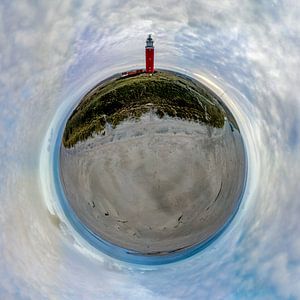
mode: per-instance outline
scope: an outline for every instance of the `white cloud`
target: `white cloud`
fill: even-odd
[[[88,1],[82,2],[62,1],[49,1],[33,4],[26,0],[0,3],[0,140],[1,168],[0,257],[1,275],[0,294],[13,298],[38,298],[42,295],[64,299],[88,296],[101,298],[146,299],[202,298],[217,299],[279,299],[300,298],[300,293],[296,278],[300,278],[299,233],[299,139],[295,135],[295,128],[299,127],[300,51],[300,4],[295,1],[228,1]],[[229,96],[233,97],[241,119],[250,123],[245,126],[248,140],[258,157],[259,166],[252,166],[259,171],[255,190],[250,191],[235,224],[215,243],[203,253],[179,264],[142,272],[138,267],[114,269],[109,261],[96,263],[76,250],[47,217],[38,186],[38,164],[39,148],[44,134],[54,113],[62,101],[76,101],[67,92],[77,89],[87,81],[99,79],[110,73],[111,65],[116,70],[143,63],[144,40],[148,32],[154,32],[158,66],[176,66],[191,73],[207,73],[218,78]],[[240,93],[233,94],[230,85]]]

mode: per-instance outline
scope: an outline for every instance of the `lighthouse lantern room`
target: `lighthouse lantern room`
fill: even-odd
[[[151,36],[151,34],[149,34],[147,39],[146,42],[145,50],[146,64],[146,73],[154,73],[154,51],[153,40]]]

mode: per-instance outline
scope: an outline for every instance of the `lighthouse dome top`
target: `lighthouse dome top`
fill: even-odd
[[[151,34],[149,34],[147,39],[146,42],[146,48],[151,47],[153,47],[153,40],[151,36]]]

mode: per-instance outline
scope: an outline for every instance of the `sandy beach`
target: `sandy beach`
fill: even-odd
[[[192,122],[169,118],[160,119],[151,113],[143,116],[139,122],[125,121],[114,129],[107,128],[105,136],[97,135],[68,149],[61,147],[61,171],[65,192],[71,206],[75,213],[83,223],[101,238],[114,244],[146,254],[161,254],[186,248],[204,241],[220,228],[236,208],[243,185],[245,172],[245,156],[240,133],[226,121],[224,128],[218,129]]]

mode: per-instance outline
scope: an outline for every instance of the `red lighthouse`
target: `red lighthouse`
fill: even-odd
[[[146,63],[146,73],[154,73],[154,51],[153,40],[151,36],[151,34],[150,33],[146,41],[145,51]]]

